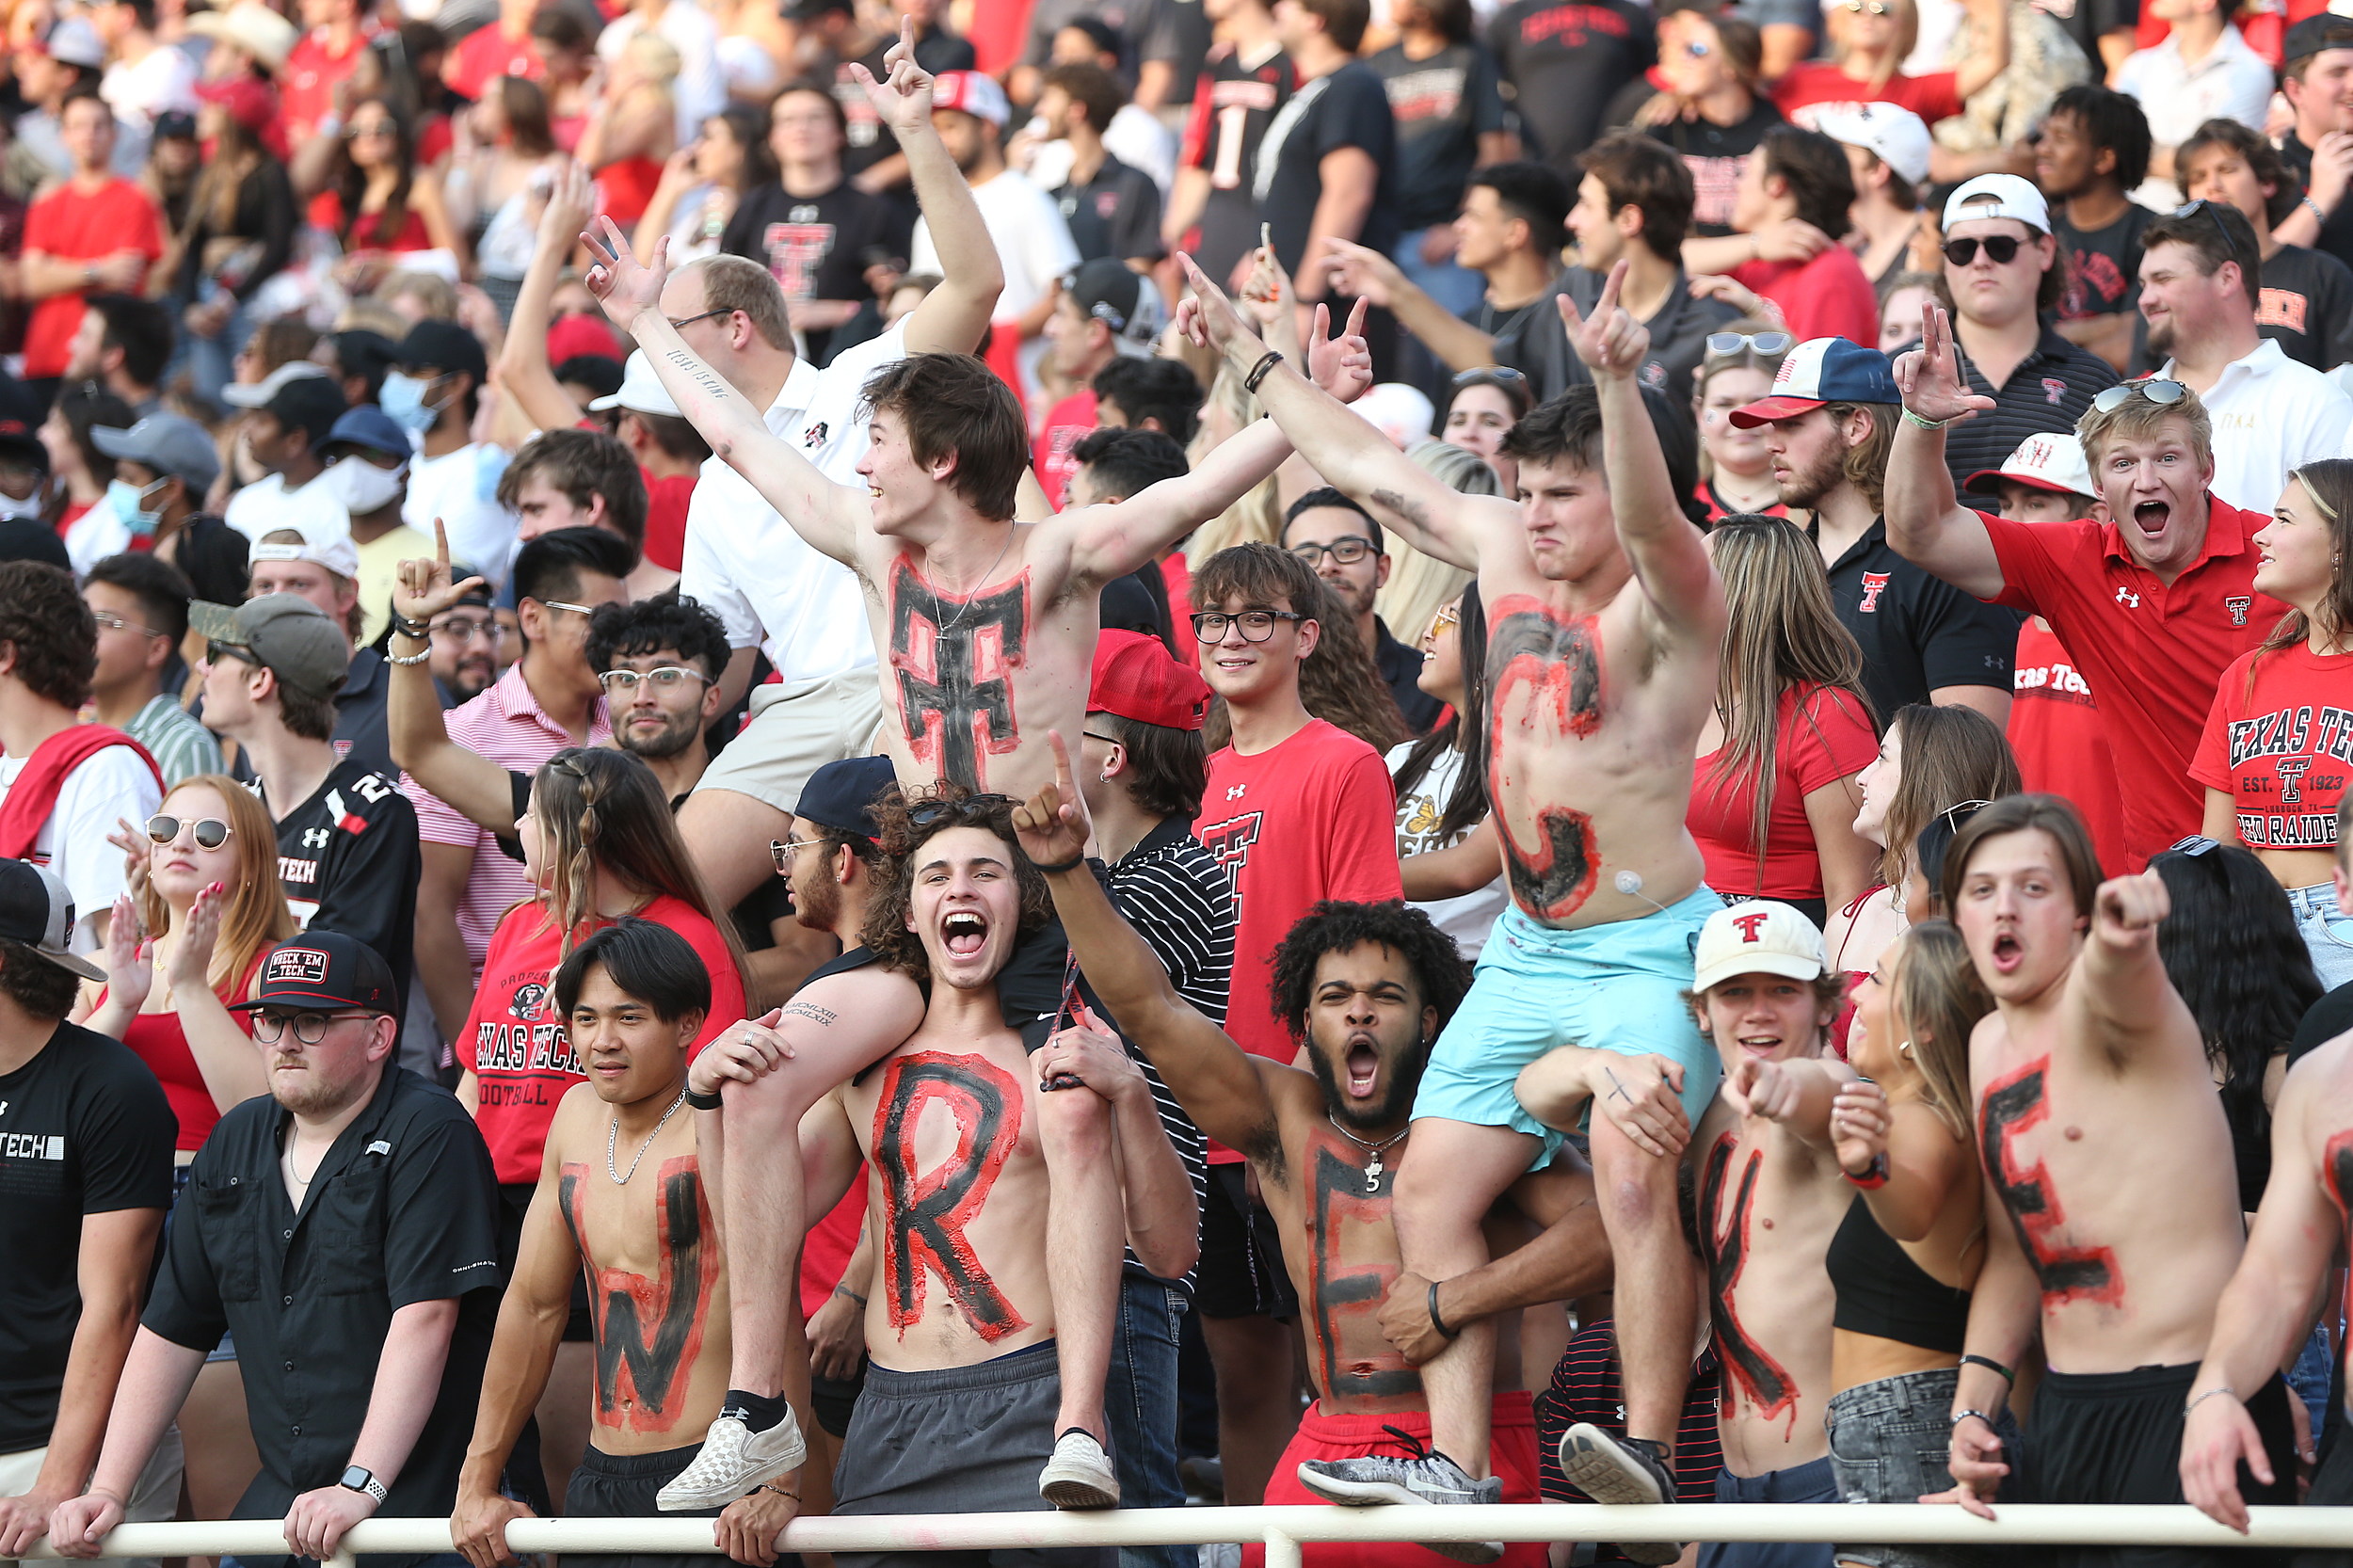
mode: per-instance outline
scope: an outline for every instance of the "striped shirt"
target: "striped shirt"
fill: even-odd
[[[1586,1421],[1613,1435],[1624,1435],[1625,1417],[1621,1371],[1612,1320],[1602,1319],[1583,1328],[1575,1336],[1554,1370],[1548,1387],[1535,1400],[1541,1494],[1546,1503],[1585,1503],[1593,1500],[1564,1479],[1558,1461],[1558,1444],[1569,1426]],[[1711,1344],[1695,1362],[1676,1433],[1673,1463],[1677,1502],[1692,1503],[1716,1501],[1715,1481],[1722,1464],[1718,1420],[1719,1366]],[[1596,1564],[1630,1561],[1612,1543],[1600,1543],[1589,1560]]]
[[[157,764],[167,791],[187,776],[222,773],[221,754],[216,738],[168,694],[157,693],[124,727],[126,733],[145,746]]]
[[[1230,876],[1224,865],[1193,838],[1191,820],[1165,819],[1108,872],[1109,893],[1115,906],[1162,963],[1177,994],[1213,1023],[1224,1024],[1233,959],[1236,921]],[[1197,1204],[1207,1203],[1206,1141],[1150,1062],[1129,1046],[1142,1069],[1162,1123],[1193,1182]],[[1144,1272],[1131,1251],[1127,1257],[1128,1268]],[[1191,1272],[1177,1285],[1190,1291],[1193,1279]]]
[[[1952,426],[1946,436],[1946,461],[1957,488],[1964,487],[1971,473],[2000,468],[2024,439],[2039,432],[2073,432],[2096,394],[2121,379],[2106,361],[2068,341],[2046,324],[2034,350],[2013,370],[2003,386],[1996,389],[1956,342],[1961,367],[1972,392],[1995,400],[1995,408]]]

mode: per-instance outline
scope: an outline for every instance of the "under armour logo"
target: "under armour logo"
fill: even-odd
[[[1229,801],[1240,799],[1245,794],[1247,785],[1238,785],[1229,788],[1226,792],[1225,798]]]
[[[2232,623],[2234,627],[2245,627],[2248,623],[2248,615],[2251,609],[2252,596],[2227,596],[2221,602],[2231,612]]]
[[[1733,915],[1730,922],[1740,930],[1744,943],[1755,943],[1760,940],[1759,934],[1760,928],[1769,917],[1768,912],[1759,912]]]
[[[2140,603],[2140,595],[2127,587],[2120,585],[2116,591],[2115,601],[2120,605],[2131,608],[2137,608]]]
[[[1875,613],[1879,598],[1890,583],[1892,573],[1865,571],[1862,575],[1863,595],[1858,607],[1860,613]]]
[[[2282,805],[2302,803],[2299,786],[2301,778],[2313,766],[2313,759],[2306,756],[2279,759],[2275,764],[2278,773],[2282,781],[2282,789],[2280,800]]]
[[[330,830],[324,828],[311,828],[303,830],[302,839],[303,847],[307,849],[317,849],[325,847],[330,840]]]

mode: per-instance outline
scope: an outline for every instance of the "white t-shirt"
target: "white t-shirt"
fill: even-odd
[[[1470,829],[1441,840],[1437,829],[1465,761],[1463,752],[1449,746],[1433,758],[1426,775],[1410,789],[1399,792],[1397,802],[1397,839],[1400,857],[1448,848],[1468,837]],[[1442,932],[1453,938],[1465,960],[1477,962],[1491,929],[1508,904],[1508,894],[1499,867],[1495,881],[1474,892],[1448,899],[1415,903]],[[1384,760],[1393,776],[1415,744],[1409,742],[1391,749]]]
[[[97,951],[94,919],[110,911],[126,886],[123,853],[106,841],[120,818],[141,824],[159,808],[163,792],[148,764],[130,749],[116,744],[92,754],[65,776],[51,814],[35,840],[33,862],[46,867],[65,886],[73,903],[77,921],[68,946],[76,953]],[[0,802],[4,802],[30,758],[0,758]]]
[[[224,520],[255,543],[276,529],[294,526],[288,518],[291,498],[300,498],[300,515],[306,522],[328,509],[343,518],[344,532],[348,532],[348,510],[316,479],[289,490],[281,475],[273,473],[232,493],[223,514]]]
[[[199,105],[195,90],[200,73],[189,55],[177,48],[159,45],[136,63],[118,61],[106,69],[100,84],[100,94],[120,118],[149,127],[156,116],[168,111],[195,112]]]
[[[719,615],[732,648],[760,647],[787,682],[820,679],[874,665],[875,656],[861,593],[853,571],[808,545],[743,476],[715,456],[704,464],[689,504],[679,589]],[[858,408],[866,380],[878,369],[907,355],[903,325],[874,340],[847,348],[823,372],[798,359],[782,391],[764,417],[771,433],[796,443],[829,480],[862,487],[855,469],[868,442]]]
[[[2353,401],[2319,372],[2286,357],[2276,340],[2265,339],[2253,352],[2229,365],[2201,398],[2212,421],[2215,472],[2210,490],[2226,504],[2265,516],[2271,514],[2289,472],[2310,461],[2339,456],[2353,418]],[[2156,374],[2163,379],[2176,376],[2170,359]]]
[[[999,251],[1005,280],[994,316],[999,323],[1009,322],[1023,315],[1056,287],[1061,278],[1079,267],[1080,259],[1058,205],[1047,192],[1019,172],[1008,169],[973,189],[973,196]],[[910,272],[946,276],[925,218],[918,219],[910,249]],[[1027,396],[1033,399],[1038,394],[1037,368],[1048,344],[1042,335],[1024,344],[1018,355]]]
[[[468,564],[498,588],[504,584],[520,526],[520,518],[498,503],[495,492],[511,456],[501,447],[477,441],[438,457],[428,457],[420,450],[412,459],[402,513],[403,521],[430,539],[437,516],[445,523],[453,560]]]
[[[2226,24],[2215,48],[2194,67],[2184,61],[2178,35],[2129,56],[2117,72],[2117,89],[2140,101],[2149,120],[2152,137],[2161,147],[2180,146],[2205,120],[2228,118],[2259,131],[2264,127],[2273,90],[2273,68],[2245,41],[2236,26]]]

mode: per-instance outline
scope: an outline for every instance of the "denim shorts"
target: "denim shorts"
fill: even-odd
[[[1929,1369],[1859,1384],[1831,1397],[1825,1421],[1833,1474],[1840,1500],[1850,1503],[1909,1503],[1949,1488],[1950,1412],[1959,1375],[1956,1368]],[[1984,1552],[1957,1547],[1916,1545],[1897,1546],[1840,1544],[1835,1547],[1835,1560],[1878,1568],[1979,1568],[1990,1560]],[[2013,1418],[2005,1411],[1996,1430],[2014,1466],[2018,1437]]]
[[[2299,929],[2324,989],[2334,989],[2353,981],[2353,919],[2341,913],[2333,883],[2324,883],[2287,891]]]

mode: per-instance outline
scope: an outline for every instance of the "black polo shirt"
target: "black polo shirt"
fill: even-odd
[[[498,1302],[497,1192],[488,1150],[472,1121],[451,1094],[394,1066],[319,1164],[300,1212],[289,1203],[279,1163],[291,1114],[266,1095],[247,1100],[225,1114],[195,1160],[142,1323],[175,1345],[210,1350],[225,1328],[236,1336],[249,1421],[263,1468],[233,1509],[234,1518],[279,1518],[297,1495],[339,1480],[364,1422],[393,1312],[413,1303],[459,1298],[459,1312],[432,1412],[379,1512],[387,1518],[446,1515],[474,1422]],[[381,1559],[388,1567],[415,1559]]]
[[[1650,346],[1640,373],[1643,384],[1665,394],[1679,408],[1689,408],[1693,376],[1705,356],[1705,338],[1738,317],[1737,310],[1722,301],[1692,297],[1681,269],[1661,306],[1644,324],[1650,333]],[[1535,384],[1538,400],[1547,399],[1571,387],[1592,383],[1593,377],[1570,346],[1551,296],[1526,318],[1517,352],[1526,360],[1503,359],[1498,342],[1498,361],[1523,369]],[[1558,279],[1551,295],[1566,295],[1588,313],[1597,305],[1606,277],[1588,268],[1569,267]]]
[[[1446,704],[1419,689],[1417,682],[1423,664],[1421,654],[1398,640],[1376,616],[1375,664],[1410,728],[1417,736],[1434,728]]]
[[[1929,702],[1932,690],[1946,686],[1982,685],[2009,693],[2020,617],[2012,611],[1977,600],[1897,554],[1888,543],[1882,517],[1829,568],[1834,612],[1863,648],[1864,683],[1882,732],[1898,708]]]
[[[1973,472],[1998,468],[2028,435],[2048,432],[2072,432],[2096,394],[2121,379],[2106,361],[2064,339],[2045,322],[2037,347],[2016,368],[2003,387],[1994,388],[1955,341],[1971,390],[1995,400],[1997,407],[1952,426],[1946,434],[1947,463],[1957,490]]]

